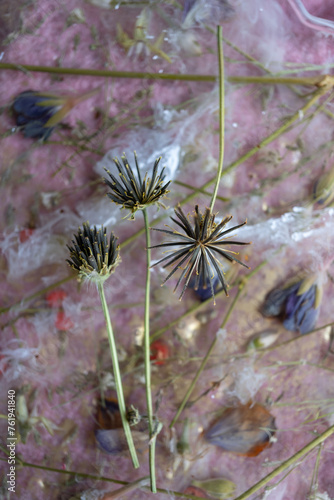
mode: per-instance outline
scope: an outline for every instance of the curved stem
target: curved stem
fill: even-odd
[[[221,179],[223,166],[224,154],[224,110],[225,106],[224,95],[224,62],[222,40],[222,27],[218,25],[217,30],[218,58],[219,66],[219,124],[220,128],[219,139],[219,158],[218,169],[216,178],[216,182],[212,196],[210,204],[210,209],[212,213],[214,205],[217,196],[219,185]]]
[[[153,410],[151,390],[151,375],[150,352],[150,272],[151,252],[150,248],[151,244],[150,239],[150,233],[147,212],[144,207],[143,212],[145,228],[146,242],[147,267],[146,272],[145,303],[144,328],[144,349],[145,371],[146,400],[147,402],[147,412],[149,423],[150,444],[149,449],[149,461],[151,484],[151,491],[156,494],[155,460],[155,452],[156,436],[154,436],[153,427]]]
[[[109,342],[113,368],[116,389],[119,408],[124,431],[129,448],[134,468],[138,468],[139,464],[128,421],[126,417],[126,409],[119,366],[118,361],[117,350],[111,322],[108,308],[105,297],[103,283],[99,283],[97,286],[106,323],[107,331]]]

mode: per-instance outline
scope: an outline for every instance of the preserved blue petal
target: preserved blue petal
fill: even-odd
[[[17,126],[21,127],[25,136],[23,137],[41,139],[46,140],[52,133],[55,127],[45,127],[45,125],[52,116],[56,113],[60,106],[41,106],[37,104],[40,102],[45,101],[46,97],[39,95],[34,91],[29,90],[23,92],[17,96],[14,100],[12,108],[16,116],[16,122]]]

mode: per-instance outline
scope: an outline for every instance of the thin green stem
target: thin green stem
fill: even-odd
[[[62,74],[78,76],[108,77],[138,79],[151,79],[166,80],[214,82],[217,79],[215,75],[178,74],[155,73],[141,72],[134,72],[110,70],[100,70],[85,68],[69,68],[45,66],[6,63],[0,63],[0,70],[3,69],[27,72],[28,71],[55,74]]]
[[[225,113],[224,88],[224,61],[222,39],[222,27],[218,25],[217,30],[218,58],[219,66],[219,127],[220,131],[219,136],[219,160],[215,186],[212,195],[210,205],[210,209],[212,213],[214,206],[218,191],[219,185],[221,179],[223,167],[224,153],[224,117]]]
[[[262,148],[272,142],[291,127],[294,123],[297,120],[307,112],[319,99],[322,96],[328,91],[324,88],[321,88],[315,91],[311,99],[280,127],[261,141],[261,142],[246,153],[230,164],[222,171],[222,176],[226,175],[235,168],[254,155]],[[0,308],[0,314],[6,313],[13,308],[17,307],[45,293],[49,290],[54,288],[74,278],[74,274],[49,286],[7,307]],[[193,191],[179,203],[182,206],[189,202],[196,197],[198,192],[208,189],[212,185],[216,178],[216,176],[208,181],[199,189],[193,187]],[[135,240],[139,236],[144,233],[144,229],[141,229],[135,233],[122,243],[121,247],[123,247]],[[155,225],[165,217],[163,216],[156,218],[153,222]]]
[[[318,101],[320,97],[324,95],[327,91],[324,87],[314,92],[312,98],[289,119],[285,121],[285,123],[265,138],[258,144],[236,160],[227,166],[222,172],[222,176],[226,175],[235,168],[251,157],[264,147],[271,143],[287,130],[299,119]],[[194,192],[190,194],[182,201],[182,205],[192,200],[197,194],[197,189],[194,189]],[[205,190],[209,188],[215,180],[216,176],[205,183],[200,189]]]
[[[186,81],[215,82],[217,78],[215,75],[181,74],[175,74],[139,72],[134,72],[111,70],[101,70],[86,68],[70,68],[22,64],[8,63],[3,63],[0,63],[0,69],[28,72],[39,72],[53,74],[62,74],[78,76],[108,77],[138,79],[148,79],[165,80]],[[256,76],[231,76],[226,79],[232,83],[239,83],[284,84],[295,84],[311,86],[318,85],[327,78],[331,78],[330,75],[322,75],[314,77],[296,77]]]
[[[145,303],[144,328],[144,349],[145,371],[146,392],[147,412],[149,423],[150,444],[149,449],[149,461],[151,485],[151,491],[156,494],[155,460],[155,452],[156,436],[153,435],[153,409],[151,389],[151,374],[150,351],[150,277],[151,253],[150,246],[151,246],[149,225],[147,211],[144,207],[143,212],[145,228],[146,242],[147,267],[146,274]]]
[[[175,424],[186,405],[191,395],[200,376],[203,371],[214,348],[218,339],[216,335],[210,346],[204,358],[203,359],[201,364],[184,397],[170,425],[171,429]],[[224,328],[234,308],[241,293],[241,286],[239,289],[228,310],[222,323],[221,328]]]
[[[334,425],[333,425],[315,439],[308,444],[274,470],[261,480],[241,495],[234,500],[244,500],[250,497],[254,493],[256,492],[285,470],[296,462],[300,460],[303,456],[311,451],[318,446],[334,433]]]
[[[117,350],[111,322],[108,308],[105,297],[103,283],[99,283],[97,286],[105,319],[106,323],[107,331],[109,342],[112,361],[114,374],[115,383],[118,401],[119,409],[122,421],[124,431],[129,448],[134,468],[138,468],[139,464],[130,428],[129,423],[126,417],[126,408],[125,404],[120,371],[118,361]]]
[[[23,467],[28,467],[36,469],[41,470],[63,474],[81,477],[82,478],[108,482],[121,485],[128,485],[129,482],[118,480],[104,476],[85,473],[78,472],[78,471],[59,469],[26,462],[17,457],[17,465]],[[197,496],[190,494],[185,494],[181,492],[158,488],[157,490],[158,492],[166,495],[170,498],[171,494],[177,497],[185,498],[193,500],[197,500]],[[0,456],[0,461],[7,462],[8,458],[1,458]],[[146,490],[146,487],[142,488]]]
[[[3,314],[10,311],[13,308],[18,307],[24,303],[24,302],[28,302],[37,298],[45,294],[59,286],[68,282],[72,280],[74,276],[75,275],[70,275],[65,278],[58,281],[57,282],[50,285],[27,297],[22,299],[16,303],[12,304],[12,305],[0,308],[0,314]]]
[[[182,401],[170,425],[171,429],[175,424],[186,405],[192,393],[199,378],[205,367],[216,344],[217,340],[217,335],[212,342],[203,360]],[[256,267],[253,271],[243,278],[239,285],[238,291],[233,300],[227,312],[221,325],[221,329],[223,329],[228,321],[233,310],[236,305],[239,298],[248,280],[263,267],[267,263],[264,260],[261,264]]]
[[[269,84],[298,85],[296,84],[308,86],[321,85],[321,81],[325,81],[326,75],[319,75],[321,76],[309,77],[288,77],[266,76],[230,76],[228,79],[229,82],[234,83],[239,83],[248,84],[252,83]]]

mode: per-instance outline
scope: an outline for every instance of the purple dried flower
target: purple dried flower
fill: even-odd
[[[44,141],[48,139],[52,133],[55,127],[67,114],[70,110],[80,102],[97,93],[99,90],[98,88],[83,94],[62,96],[49,93],[31,90],[25,91],[16,96],[12,105],[12,109],[16,117],[16,125],[23,130],[25,138],[31,138],[40,139]]]
[[[311,275],[302,280],[281,288],[274,289],[267,295],[261,310],[263,315],[269,317],[273,316],[282,319],[284,327],[290,331],[297,331],[304,335],[314,329],[319,314],[321,299],[321,294],[322,290],[318,283],[315,282],[315,276]]]

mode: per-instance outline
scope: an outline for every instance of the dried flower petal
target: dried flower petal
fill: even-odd
[[[106,398],[104,407],[101,401],[99,403],[97,417],[99,428],[95,430],[96,441],[101,449],[106,452],[113,455],[117,455],[127,451],[128,447],[127,441],[122,426],[121,416],[120,418],[118,403],[114,399]],[[136,428],[136,430],[132,430],[132,434],[137,451],[142,451],[148,447],[148,427],[146,421],[141,421]]]
[[[223,414],[210,428],[205,434],[205,439],[211,443],[221,448],[226,451],[249,456],[256,456],[265,448],[271,445],[271,439],[274,434],[276,429],[274,417],[261,405],[257,403],[253,404],[249,404],[239,406],[235,408],[229,408]]]
[[[67,114],[75,105],[93,95],[100,90],[95,88],[94,90],[77,96],[63,96],[31,90],[25,91],[16,96],[13,103],[12,108],[16,118],[16,124],[24,131],[24,137],[40,139],[44,141],[48,139],[52,133],[55,127]]]
[[[222,264],[216,256],[225,258],[230,262],[234,261],[247,268],[249,267],[234,256],[239,254],[224,247],[231,245],[248,245],[249,243],[228,240],[227,234],[245,225],[246,221],[243,223],[228,229],[223,230],[232,217],[228,216],[219,223],[215,223],[215,216],[208,208],[203,215],[199,210],[198,205],[195,205],[194,226],[192,227],[188,219],[183,212],[179,205],[175,210],[175,214],[179,220],[171,218],[182,230],[183,232],[177,230],[151,229],[173,236],[176,240],[152,246],[149,248],[172,247],[180,247],[153,265],[157,265],[166,261],[164,268],[176,263],[176,265],[164,281],[164,283],[173,276],[178,269],[182,269],[182,272],[178,280],[174,292],[178,287],[183,279],[184,283],[180,298],[181,301],[186,289],[189,285],[191,278],[194,277],[194,289],[198,290],[200,283],[204,283],[203,288],[210,286],[211,294],[214,298],[214,281],[217,276],[227,296],[228,285],[224,277],[224,272],[222,268]]]
[[[321,300],[322,290],[321,286],[316,281],[316,276],[311,275],[302,280],[294,283],[288,286],[272,290],[267,296],[261,310],[263,315],[269,317],[273,316],[281,319],[285,328],[291,331],[297,331],[303,334],[307,333],[313,329],[316,323],[319,313]]]
[[[169,348],[168,346],[165,342],[158,340],[152,343],[150,347],[150,353],[151,351],[150,360],[156,365],[162,365],[164,364],[166,359],[168,359],[170,355],[169,352]]]
[[[332,167],[329,171],[320,176],[318,180],[315,183],[313,187],[313,195],[314,201],[320,205],[326,206],[332,204],[334,197],[334,168]]]

